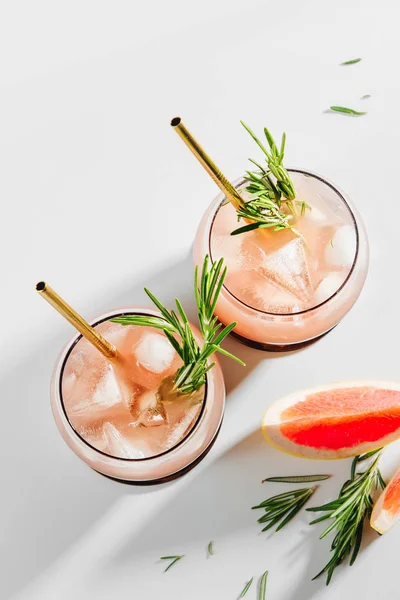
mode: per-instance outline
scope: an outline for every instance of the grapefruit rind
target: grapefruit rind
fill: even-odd
[[[348,381],[324,385],[295,392],[276,401],[265,411],[262,421],[262,431],[265,438],[274,448],[287,454],[298,457],[310,459],[325,460],[331,460],[350,457],[374,450],[400,438],[400,427],[395,431],[373,441],[369,441],[355,445],[333,449],[321,447],[316,447],[297,444],[282,435],[280,429],[283,424],[282,417],[283,412],[293,406],[298,405],[311,395],[332,390],[364,388],[369,388],[400,392],[400,383],[388,381],[363,380],[361,381]],[[400,408],[400,397],[399,399],[399,410]]]
[[[383,534],[390,530],[400,519],[400,489],[399,487],[400,471],[399,469],[392,478],[386,487],[382,492],[375,504],[371,515],[370,522],[371,527],[381,534]],[[389,495],[395,498],[395,505],[391,511],[389,507],[385,507],[386,501]]]

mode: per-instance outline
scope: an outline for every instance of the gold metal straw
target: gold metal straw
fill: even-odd
[[[94,346],[105,356],[109,359],[114,359],[117,355],[116,348],[106,340],[91,326],[70,306],[47,284],[43,281],[36,284],[36,291],[40,294],[63,316]]]
[[[238,192],[221,171],[205,151],[195,139],[182,122],[180,117],[176,117],[171,120],[171,125],[196,157],[214,181],[237,210],[244,202],[244,201]]]

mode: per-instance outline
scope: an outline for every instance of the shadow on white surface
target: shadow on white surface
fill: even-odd
[[[191,594],[192,598],[215,597],[210,594],[224,591],[219,597],[235,597],[235,591],[253,574],[256,579],[266,568],[270,571],[268,593],[276,600],[308,600],[318,595],[325,586],[324,575],[315,581],[310,581],[328,560],[331,539],[318,540],[324,525],[308,527],[314,515],[303,511],[280,532],[261,533],[262,526],[257,523],[260,512],[251,510],[251,506],[274,494],[290,489],[284,484],[259,484],[262,478],[275,475],[327,472],[338,476],[322,482],[308,506],[320,504],[335,496],[347,475],[349,467],[349,461],[314,462],[302,459],[295,462],[293,458],[277,452],[266,444],[260,431],[255,431],[226,452],[196,478],[152,519],[101,566],[101,573],[96,573],[99,598],[107,598],[111,591],[110,582],[116,592],[131,587],[141,592],[141,599],[150,600],[160,588],[163,567],[157,567],[158,557],[164,554],[185,554],[185,560],[176,567],[174,573],[162,579],[165,597],[182,597],[184,581],[190,580],[189,573],[197,572],[196,585]],[[211,539],[214,543],[215,555],[209,560],[204,560],[207,544]],[[334,583],[340,581],[341,568],[334,575]],[[282,579],[282,573],[290,570],[290,578]],[[154,583],[148,581],[150,571],[154,572]]]
[[[3,482],[8,493],[3,499],[3,514],[9,515],[0,543],[0,548],[7,576],[0,583],[3,598],[25,588],[29,582],[48,570],[53,563],[76,545],[78,541],[90,535],[92,530],[122,498],[147,493],[149,488],[121,485],[99,476],[73,455],[61,438],[53,422],[49,402],[49,381],[55,359],[65,341],[57,337],[47,344],[38,345],[32,357],[0,381],[0,391],[3,398],[9,398],[8,415],[10,426],[5,428],[2,439],[11,466],[4,473]],[[190,483],[178,500],[167,508],[170,519],[152,520],[140,540],[141,552],[149,552],[165,539],[174,540],[174,546],[199,541],[207,531],[210,538],[225,538],[250,532],[249,555],[253,552],[254,540],[256,548],[268,540],[271,535],[259,537],[255,514],[248,508],[272,490],[260,490],[259,481],[269,473],[273,457],[274,471],[285,472],[291,465],[287,457],[268,448],[258,431],[231,449]],[[176,295],[180,298],[190,319],[196,322],[196,313],[192,288],[193,274],[192,259],[191,255],[122,292],[114,291],[105,294],[93,304],[93,315],[113,307],[150,304],[143,290],[144,284],[167,305],[171,307]],[[244,398],[235,390],[261,362],[263,371],[268,368],[270,359],[277,360],[287,355],[261,352],[244,346],[233,339],[228,339],[225,346],[244,360],[247,366],[243,369],[223,356],[221,361],[228,393],[233,392],[227,403],[226,419],[231,418],[244,402],[251,402],[252,398]],[[132,545],[126,548],[106,565],[106,569],[125,564],[136,545],[132,539]],[[320,584],[309,587],[308,581],[313,574],[311,568],[303,573],[305,594],[298,590],[296,600],[305,600]],[[321,548],[309,547],[308,554],[313,571]],[[310,533],[307,527],[298,543],[309,544]],[[180,527],[180,518],[191,514],[197,515]],[[289,554],[295,558],[299,549],[289,544]],[[275,539],[286,540],[282,532],[279,538],[274,538],[274,547],[279,551]],[[306,461],[301,461],[298,468],[307,470]],[[223,428],[220,441],[224,445]],[[284,595],[285,600],[295,596]]]

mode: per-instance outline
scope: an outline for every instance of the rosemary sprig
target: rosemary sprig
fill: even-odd
[[[213,541],[210,541],[207,547],[208,554],[211,556],[214,554],[213,547]]]
[[[250,577],[252,578],[247,582],[242,591],[240,594],[239,598],[243,598],[246,594],[251,586],[254,579],[254,577]]]
[[[169,570],[173,565],[184,557],[184,555],[176,555],[174,556],[168,556],[160,557],[160,560],[171,560],[172,562],[168,565],[164,571],[165,572]]]
[[[262,576],[260,581],[259,594],[259,600],[265,600],[266,598],[266,589],[267,579],[269,572],[267,571],[265,571]]]
[[[251,508],[254,509],[264,509],[265,514],[257,520],[260,523],[268,523],[261,531],[266,531],[272,527],[280,521],[276,529],[277,532],[284,527],[297,513],[309,499],[318,486],[294,490],[277,495],[270,498]]]
[[[317,474],[315,475],[310,475],[290,476],[274,477],[270,477],[265,479],[260,483],[271,482],[294,483],[304,483],[322,481],[327,479],[332,476],[328,474]]]
[[[357,59],[353,59],[345,61],[339,64],[342,66],[352,65],[357,63],[361,61],[363,59],[359,58],[355,58]]]
[[[333,520],[320,536],[320,540],[333,531],[337,531],[331,546],[332,557],[325,566],[314,578],[318,577],[323,573],[327,574],[326,585],[330,583],[335,568],[343,562],[346,557],[350,556],[350,566],[356,560],[362,540],[364,520],[369,518],[372,511],[373,503],[371,495],[373,490],[379,485],[385,485],[378,466],[381,448],[357,457],[352,461],[350,479],[343,484],[337,499],[319,507],[307,508],[308,511],[325,513],[324,515],[314,520],[309,524],[314,524],[329,519]],[[374,460],[365,471],[357,473],[358,464],[374,456]]]
[[[235,322],[223,328],[213,313],[228,269],[223,268],[223,258],[210,266],[208,254],[205,256],[199,284],[198,267],[195,268],[194,285],[195,297],[198,310],[199,325],[203,340],[201,347],[197,342],[191,328],[186,314],[180,302],[176,299],[177,312],[167,309],[149,290],[145,288],[147,294],[161,313],[162,317],[142,315],[123,315],[111,320],[126,326],[130,325],[149,326],[163,330],[167,338],[184,363],[175,374],[174,385],[181,394],[191,394],[198,390],[205,384],[207,372],[213,367],[215,363],[208,364],[208,360],[214,352],[218,352],[234,360],[241,365],[246,366],[240,359],[220,346],[223,341],[235,327]]]
[[[243,218],[252,221],[249,225],[239,228],[232,232],[232,236],[259,228],[271,228],[275,231],[291,228],[292,215],[283,210],[285,206],[294,214],[295,208],[294,202],[295,196],[295,191],[293,183],[288,172],[283,165],[286,140],[286,134],[283,133],[280,147],[279,149],[268,129],[264,127],[264,133],[268,144],[269,151],[245,123],[241,121],[243,126],[264,153],[267,169],[252,159],[248,159],[257,167],[257,171],[247,171],[245,179],[247,182],[246,191],[254,197],[243,203],[237,210],[238,219]],[[307,206],[302,204],[303,212]]]
[[[265,184],[266,188],[270,191],[270,197],[280,200],[282,195],[288,200],[292,200],[296,197],[293,183],[288,173],[283,165],[283,160],[285,151],[286,139],[286,133],[283,133],[279,150],[271,134],[268,129],[264,126],[264,133],[270,149],[270,152],[266,148],[245,123],[242,120],[241,123],[257,144],[265,155],[265,159],[269,170],[276,179],[276,184],[273,183],[271,176],[267,176]],[[264,174],[268,175],[263,168],[255,161],[251,160]]]
[[[367,114],[367,112],[362,111],[358,111],[351,108],[340,106],[332,105],[331,107],[330,105],[330,110],[337,112],[343,113],[356,116],[361,116]]]

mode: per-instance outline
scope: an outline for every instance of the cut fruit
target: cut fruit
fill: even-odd
[[[386,532],[394,526],[400,519],[400,470],[398,470],[382,493],[374,506],[370,521],[371,526],[378,532],[382,534]]]
[[[296,392],[276,402],[265,412],[262,423],[262,429],[265,437],[273,446],[282,451],[299,457],[321,459],[334,459],[350,457],[376,449],[400,438],[400,383],[373,381],[358,381],[332,384]]]

